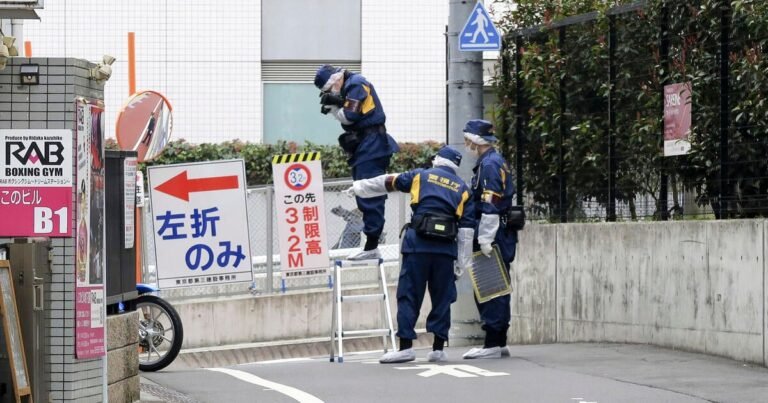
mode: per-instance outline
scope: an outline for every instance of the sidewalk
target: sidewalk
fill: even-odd
[[[141,388],[140,399],[139,403],[164,402],[162,398],[152,393],[156,388],[160,386],[150,380],[140,376],[140,384]]]
[[[140,380],[141,391],[139,403],[157,403],[161,402],[166,403],[199,403],[198,401],[188,396],[176,391],[160,385],[142,376],[141,375]]]

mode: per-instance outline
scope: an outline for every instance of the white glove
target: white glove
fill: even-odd
[[[346,190],[345,193],[351,196],[355,196],[363,198],[368,198],[386,195],[388,193],[386,187],[386,179],[391,175],[385,174],[373,178],[357,180],[353,181],[352,187]]]
[[[462,273],[466,269],[470,268],[472,263],[472,243],[474,236],[474,230],[471,228],[459,228],[457,240],[457,258],[456,265]],[[455,270],[455,274],[459,275]]]
[[[342,191],[342,193],[351,198],[354,198],[356,195],[354,187],[355,186],[351,186],[347,189]]]
[[[500,219],[498,214],[487,214],[483,213],[481,216],[480,222],[478,226],[477,236],[477,240],[480,245],[485,244],[490,244],[494,241],[498,229],[500,224]]]
[[[490,257],[493,250],[492,244],[488,243],[484,243],[479,245],[482,253],[487,257]]]
[[[456,279],[460,278],[464,273],[465,272],[465,268],[460,265],[459,265],[457,261],[454,261],[454,274]]]

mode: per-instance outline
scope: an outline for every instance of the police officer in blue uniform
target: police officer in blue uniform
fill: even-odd
[[[465,146],[469,152],[478,158],[471,181],[472,198],[475,202],[475,215],[477,226],[474,249],[490,257],[494,244],[498,247],[503,261],[508,272],[515,256],[517,240],[517,231],[509,226],[506,219],[515,191],[512,174],[504,158],[493,148],[497,140],[493,132],[493,125],[486,120],[475,119],[467,122],[464,129]],[[462,356],[466,359],[487,358],[497,358],[510,355],[506,343],[506,336],[511,316],[510,303],[510,295],[504,295],[481,304],[476,302],[483,324],[482,328],[486,332],[483,348],[472,348]]]
[[[441,149],[433,161],[433,167],[428,169],[418,169],[395,175],[384,175],[371,179],[355,181],[347,192],[358,197],[376,197],[394,190],[410,193],[412,213],[411,222],[405,232],[401,247],[402,263],[397,289],[399,350],[386,353],[380,359],[380,363],[399,363],[413,361],[416,357],[411,343],[418,337],[414,330],[426,290],[430,293],[432,308],[427,318],[427,331],[434,334],[433,350],[426,356],[430,362],[446,361],[446,356],[443,347],[448,338],[450,323],[450,306],[456,299],[455,278],[471,265],[472,243],[474,236],[474,208],[469,188],[456,173],[461,161],[461,154],[456,150],[446,146]]]
[[[392,154],[400,150],[397,143],[387,132],[385,126],[386,116],[373,85],[361,75],[329,65],[323,65],[317,70],[314,81],[315,86],[320,90],[321,113],[333,116],[340,122],[345,132],[338,137],[339,144],[346,152],[353,179],[366,179],[385,174],[388,168]],[[383,232],[386,195],[366,199],[356,198],[357,206],[363,214],[364,227],[363,231],[366,236],[366,241],[363,250],[348,256],[349,260],[377,259],[381,257],[378,247],[379,238]]]

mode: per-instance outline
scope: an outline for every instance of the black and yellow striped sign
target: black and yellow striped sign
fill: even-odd
[[[281,155],[277,155],[273,156],[272,164],[276,164],[290,163],[297,162],[302,162],[320,160],[321,158],[321,152],[309,152],[307,153],[287,154]]]

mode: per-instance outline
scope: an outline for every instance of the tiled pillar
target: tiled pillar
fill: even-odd
[[[71,129],[73,134],[73,148],[77,143],[74,134],[75,111],[74,101],[77,96],[100,100],[104,98],[104,83],[89,79],[89,69],[95,65],[83,60],[71,58],[12,58],[5,69],[0,72],[0,129]],[[49,396],[35,396],[35,402],[101,402],[106,400],[104,394],[104,359],[81,360],[75,359],[75,238],[67,238],[52,238],[52,256],[51,275],[45,279],[45,324],[48,333],[44,344]],[[19,66],[25,63],[39,64],[40,85],[20,85]],[[73,235],[76,218],[72,217]],[[0,239],[0,243],[10,242],[8,239]],[[73,149],[73,164],[76,159],[76,153]],[[73,187],[73,201],[76,199]]]

